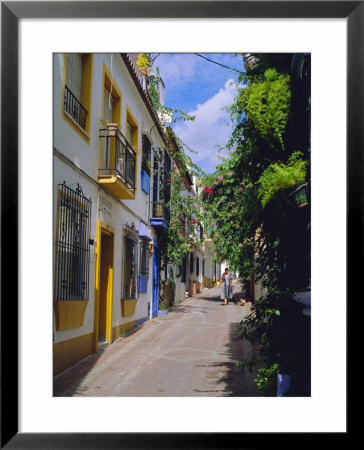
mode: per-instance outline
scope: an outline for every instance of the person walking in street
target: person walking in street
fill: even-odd
[[[233,281],[233,276],[229,273],[229,269],[225,267],[225,271],[222,275],[221,280],[221,299],[224,299],[224,304],[227,305],[229,301],[229,299],[232,299],[233,293],[233,285],[234,285]]]

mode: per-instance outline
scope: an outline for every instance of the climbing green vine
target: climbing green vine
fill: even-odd
[[[302,152],[295,152],[290,155],[286,165],[280,162],[276,162],[269,165],[267,169],[264,170],[258,181],[259,186],[258,191],[258,196],[261,200],[263,208],[273,198],[276,193],[287,188],[302,182],[305,180],[308,161],[302,159]]]
[[[299,214],[277,193],[309,180],[309,156],[305,147],[299,147],[302,124],[290,128],[293,112],[291,79],[289,73],[291,55],[257,55],[256,63],[246,68],[246,73],[240,77],[241,86],[232,105],[227,109],[234,128],[225,148],[229,153],[212,176],[205,177],[204,182],[212,191],[205,198],[213,227],[211,233],[219,259],[229,261],[229,267],[238,272],[245,286],[249,286],[252,278],[261,284],[263,295],[251,305],[251,311],[241,323],[241,337],[256,345],[259,349],[258,353],[240,363],[241,367],[253,368],[257,363],[265,365],[256,376],[257,387],[263,395],[270,395],[275,391],[274,382],[277,368],[293,375],[292,379],[299,385],[303,386],[304,370],[297,352],[305,338],[304,330],[306,325],[298,304],[292,300],[294,293],[309,283],[309,272],[307,262],[309,258],[309,208],[304,209]]]
[[[255,128],[261,136],[268,141],[272,148],[277,149],[277,143],[284,150],[284,141],[283,136],[286,128],[290,107],[291,94],[289,82],[290,78],[288,74],[280,74],[272,68],[265,71],[263,81],[249,84],[243,91],[241,95],[241,108],[246,112],[247,120],[251,121]]]

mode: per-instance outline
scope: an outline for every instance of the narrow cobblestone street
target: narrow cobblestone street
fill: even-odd
[[[112,345],[85,359],[72,368],[54,378],[54,396],[68,396],[79,397],[83,396],[114,397],[122,396],[137,397],[167,396],[172,397],[197,397],[258,396],[253,374],[236,367],[235,363],[250,355],[252,351],[250,344],[240,339],[237,334],[239,322],[250,310],[250,302],[241,307],[238,303],[231,302],[226,307],[219,298],[220,288],[208,289],[174,307],[165,315],[146,322],[138,329],[124,337],[117,339]]]

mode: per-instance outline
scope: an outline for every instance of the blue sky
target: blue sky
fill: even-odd
[[[208,173],[214,172],[218,159],[219,152],[217,146],[225,145],[231,133],[231,129],[227,121],[228,116],[224,108],[233,102],[236,90],[237,73],[208,61],[192,53],[168,54],[161,54],[155,59],[154,68],[159,68],[161,76],[166,87],[165,92],[165,105],[176,109],[180,109],[196,117],[195,122],[177,122],[173,127],[178,137],[196,152],[190,155],[195,163]],[[242,58],[231,54],[210,54],[201,54],[212,60],[238,70],[243,70]]]

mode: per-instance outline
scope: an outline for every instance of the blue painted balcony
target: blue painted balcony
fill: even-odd
[[[150,219],[150,225],[156,228],[160,228],[167,229],[169,228],[170,214],[169,208],[165,206],[165,204],[161,202],[153,202],[152,205],[152,216]]]

